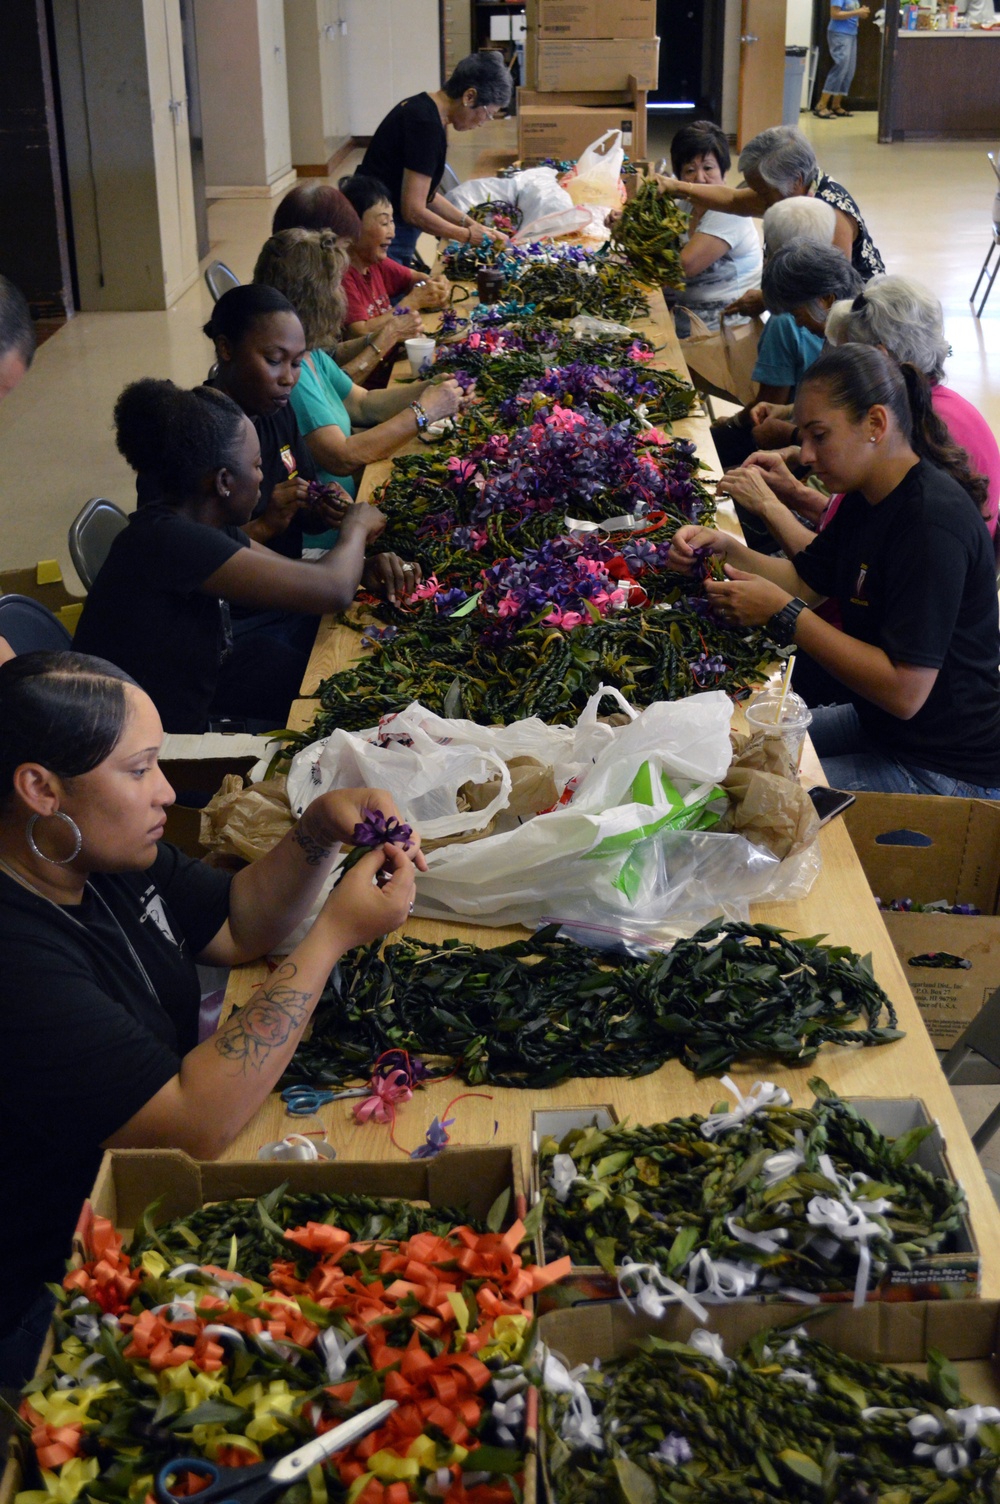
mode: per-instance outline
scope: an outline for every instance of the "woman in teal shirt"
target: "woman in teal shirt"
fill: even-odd
[[[355,384],[328,352],[338,341],[347,303],[340,284],[349,261],[332,232],[287,229],[269,238],[261,252],[254,271],[254,282],[274,287],[291,301],[302,323],[308,348],[290,401],[322,480],[335,480],[354,496],[359,471],[367,464],[387,458],[428,424],[458,412],[463,392],[456,381],[426,382],[369,391]],[[354,434],[353,424],[365,425]]]

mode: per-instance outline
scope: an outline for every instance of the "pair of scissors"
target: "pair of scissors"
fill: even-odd
[[[283,1089],[280,1094],[286,1105],[286,1115],[307,1116],[315,1114],[320,1107],[336,1100],[370,1095],[371,1087],[363,1087],[335,1091],[314,1087],[303,1083],[291,1085]]]
[[[155,1495],[160,1504],[178,1504],[179,1496],[169,1491],[169,1481],[185,1471],[208,1480],[208,1484],[197,1492],[204,1504],[260,1504],[283,1493],[307,1474],[308,1470],[337,1452],[344,1450],[382,1424],[397,1407],[397,1401],[385,1400],[371,1407],[278,1460],[240,1468],[223,1468],[205,1458],[184,1457],[172,1460],[161,1468],[155,1481]]]

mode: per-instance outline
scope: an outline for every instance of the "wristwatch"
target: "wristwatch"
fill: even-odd
[[[794,641],[798,617],[802,611],[807,608],[807,604],[799,598],[794,598],[770,617],[765,624],[766,633],[778,646],[785,647],[790,646]]]

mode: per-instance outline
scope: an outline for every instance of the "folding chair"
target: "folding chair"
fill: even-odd
[[[998,188],[993,204],[992,240],[969,301],[973,307],[975,318],[980,318],[1000,269],[1000,188]],[[975,309],[975,298],[981,283],[988,270],[995,249],[997,253],[997,259],[990,273],[985,292],[978,309]],[[998,155],[987,151],[987,156],[993,171],[1000,184],[1000,165],[998,165]]]
[[[105,498],[93,498],[86,503],[70,526],[68,540],[72,561],[85,589],[89,591],[106,558],[117,535],[127,524],[128,518],[115,504]]]
[[[208,287],[214,301],[218,301],[223,294],[233,288],[241,285],[239,280],[227,265],[216,259],[205,269],[204,276]]]

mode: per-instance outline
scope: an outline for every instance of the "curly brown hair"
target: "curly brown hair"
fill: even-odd
[[[346,251],[340,248],[333,232],[289,228],[271,236],[261,250],[254,269],[253,282],[275,288],[289,300],[298,314],[309,349],[324,348],[337,344],[346,314],[346,298],[342,286],[342,279],[349,263]]]

